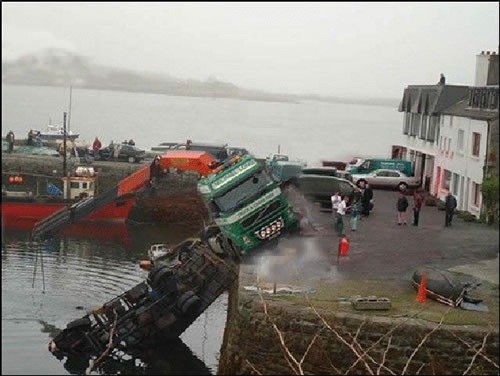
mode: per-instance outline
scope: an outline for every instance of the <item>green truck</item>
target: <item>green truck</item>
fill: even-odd
[[[363,159],[359,165],[357,166],[354,165],[348,166],[347,171],[352,175],[361,174],[365,174],[369,173],[378,169],[389,169],[398,170],[402,172],[408,176],[413,176],[413,166],[411,161],[399,159],[385,159],[371,158],[369,159]]]
[[[209,175],[198,182],[198,191],[207,205],[218,230],[223,234],[244,254],[269,240],[278,236],[284,232],[296,229],[298,225],[297,217],[277,183],[269,176],[264,167],[251,156],[247,154],[240,157],[234,158],[226,162],[218,172]]]

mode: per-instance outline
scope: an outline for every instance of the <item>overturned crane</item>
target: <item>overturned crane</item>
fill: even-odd
[[[69,323],[66,328],[51,341],[49,349],[58,356],[65,354],[85,354],[92,355],[105,354],[116,348],[122,350],[154,343],[157,338],[177,338],[212,302],[217,299],[238,276],[237,267],[241,254],[247,253],[270,240],[297,228],[296,216],[278,185],[267,174],[259,163],[249,155],[233,157],[221,163],[206,158],[206,153],[197,152],[199,157],[189,151],[166,154],[154,161],[150,169],[136,172],[136,178],[131,178],[121,185],[121,191],[126,194],[144,184],[144,180],[152,178],[158,165],[197,171],[201,177],[198,184],[198,190],[209,209],[213,222],[201,231],[198,238],[188,239],[175,246],[164,255],[156,259],[151,259],[152,267],[146,280],[79,319]],[[57,230],[52,226],[44,227],[43,222],[35,230],[35,235],[41,239]]]

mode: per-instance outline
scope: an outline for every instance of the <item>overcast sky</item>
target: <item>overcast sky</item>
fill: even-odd
[[[192,3],[75,3],[2,3],[2,59],[10,59],[48,47],[63,47],[86,56],[98,64],[164,73],[180,78],[207,79],[210,75],[243,87],[298,94],[309,93],[347,97],[386,97],[399,98],[407,84],[435,84],[439,79],[439,74],[444,73],[449,84],[473,85],[476,55],[483,50],[499,50],[499,2],[481,3]]]

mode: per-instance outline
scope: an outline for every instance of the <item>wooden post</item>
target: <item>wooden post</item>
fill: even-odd
[[[67,114],[65,111],[63,114],[63,176],[64,180],[63,180],[65,183],[64,198],[70,198],[69,189],[70,191],[69,182],[67,178],[68,176],[67,167],[67,139],[66,124]]]

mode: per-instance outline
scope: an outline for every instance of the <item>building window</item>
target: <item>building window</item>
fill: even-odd
[[[419,114],[413,113],[411,116],[411,124],[409,136],[415,136],[417,135],[420,121],[420,117]]]
[[[79,183],[80,182],[70,182],[70,188],[74,189],[78,189],[80,188]]]
[[[459,180],[459,175],[455,173],[453,173],[452,184],[452,191],[453,195],[458,196]]]
[[[439,145],[438,143],[439,149],[440,150],[444,149],[443,148],[443,138],[441,135],[439,139]]]
[[[474,206],[479,207],[480,205],[481,186],[480,184],[477,184],[473,182],[473,202]]]
[[[451,172],[447,170],[443,170],[443,177],[441,189],[449,190],[451,186],[450,184],[451,182]]]
[[[82,184],[82,188],[85,189],[87,189],[87,182],[83,182]]]
[[[458,130],[457,145],[457,150],[462,151],[463,151],[464,143],[464,130],[460,129]]]
[[[420,130],[420,139],[426,139],[426,135],[428,122],[428,116],[424,114],[422,116],[422,122]]]
[[[453,123],[453,116],[450,116],[449,121],[449,126],[452,127]]]
[[[436,130],[439,129],[439,116],[430,116],[429,123],[429,127],[427,135],[427,140],[430,141],[434,142],[434,141],[439,138],[436,136]]]
[[[480,145],[480,133],[474,132],[472,134],[472,155],[475,156],[479,157]]]
[[[409,134],[410,124],[411,113],[407,112],[406,112],[404,117],[404,121],[403,134],[407,135]]]

